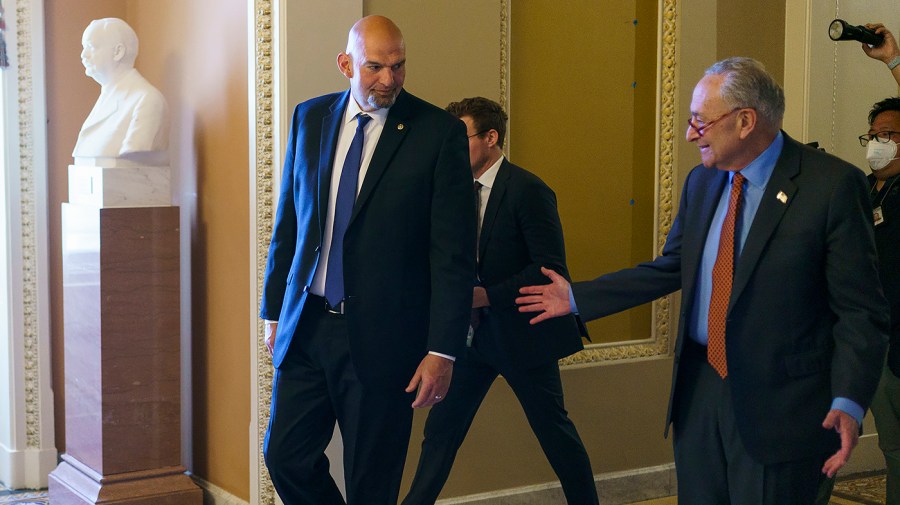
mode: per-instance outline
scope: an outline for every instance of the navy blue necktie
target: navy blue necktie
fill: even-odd
[[[355,202],[364,141],[364,129],[371,117],[360,113],[357,117],[358,125],[345,159],[336,198],[331,244],[328,260],[324,294],[327,301],[333,307],[337,307],[344,299],[343,250],[343,242]]]

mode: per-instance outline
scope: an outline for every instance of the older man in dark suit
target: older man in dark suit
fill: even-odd
[[[260,316],[267,320],[267,342],[276,367],[270,423],[265,442],[266,463],[278,493],[287,505],[345,503],[329,472],[325,450],[337,420],[344,442],[344,462],[348,504],[396,504],[414,408],[434,405],[447,395],[454,359],[463,351],[471,306],[475,243],[474,206],[463,122],[404,91],[406,49],[399,29],[387,18],[372,15],[357,22],[351,30],[346,51],[337,57],[338,68],[350,81],[350,90],[311,99],[296,107],[283,172],[283,182],[269,256]]]
[[[679,502],[711,505],[727,503],[813,504],[822,472],[832,476],[848,459],[857,442],[860,422],[876,388],[887,339],[887,305],[879,287],[867,184],[860,170],[836,158],[796,142],[780,130],[784,107],[783,91],[758,62],[747,58],[729,58],[711,66],[694,90],[686,139],[697,144],[703,161],[686,178],[678,212],[661,256],[648,263],[569,286],[565,279],[547,270],[553,285],[524,288],[519,310],[541,312],[534,322],[576,310],[586,320],[604,316],[682,289],[682,302],[667,425],[673,425]]]
[[[573,315],[530,326],[527,315],[519,313],[514,301],[520,287],[545,280],[540,270],[543,265],[568,278],[562,229],[553,191],[535,175],[509,162],[502,152],[507,116],[499,104],[480,96],[450,104],[447,109],[466,123],[479,227],[477,284],[473,290],[472,342],[465,354],[460,358],[448,400],[433,407],[427,419],[419,464],[411,489],[403,503],[407,505],[425,505],[434,503],[449,475],[453,461],[485,396],[498,375],[502,375],[515,393],[543,450],[560,481],[569,504],[599,503],[589,458],[575,427],[565,409],[558,360],[582,349],[581,332]]]

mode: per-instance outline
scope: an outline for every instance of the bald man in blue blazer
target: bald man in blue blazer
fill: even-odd
[[[454,359],[462,353],[467,332],[475,271],[475,215],[464,124],[450,114],[409,94],[402,88],[405,75],[405,46],[399,29],[389,19],[374,15],[358,21],[351,30],[346,51],[338,56],[338,67],[350,81],[350,90],[308,100],[295,108],[284,167],[282,187],[268,259],[260,316],[267,321],[267,341],[275,365],[271,418],[263,450],[276,490],[286,504],[332,505],[345,503],[329,472],[329,463],[324,453],[337,421],[344,443],[344,466],[348,504],[394,504],[397,500],[414,408],[434,405],[447,395]],[[357,180],[345,179],[358,168]]]

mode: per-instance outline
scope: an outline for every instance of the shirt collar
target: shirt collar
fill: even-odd
[[[769,147],[748,165],[739,171],[746,179],[749,185],[761,188],[764,188],[768,182],[783,148],[784,140],[783,134],[780,130]],[[730,182],[735,172],[731,172],[729,177]]]
[[[349,123],[354,123],[354,128],[357,121],[356,116],[361,113],[365,114],[371,117],[372,121],[376,122],[379,126],[383,126],[389,112],[389,108],[380,108],[373,111],[363,111],[357,103],[351,93],[348,98],[348,104],[346,108],[343,120],[345,125]]]
[[[505,158],[502,154],[499,159],[487,170],[478,178],[474,179],[483,184],[481,185],[490,189],[494,184],[494,182],[499,171],[499,168]]]

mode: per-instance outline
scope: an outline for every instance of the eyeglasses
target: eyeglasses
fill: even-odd
[[[482,134],[486,133],[491,130],[483,130],[467,136],[467,138],[471,139],[471,138],[482,135]]]
[[[737,107],[713,120],[706,122],[698,119],[694,113],[687,119],[688,126],[696,132],[698,136],[703,136],[704,132],[714,124],[724,118],[739,110],[743,109],[743,107]]]
[[[892,136],[896,135],[900,135],[900,132],[890,131],[882,131],[877,133],[860,135],[858,138],[861,146],[866,147],[869,142],[873,140],[879,143],[886,144],[891,141]]]

